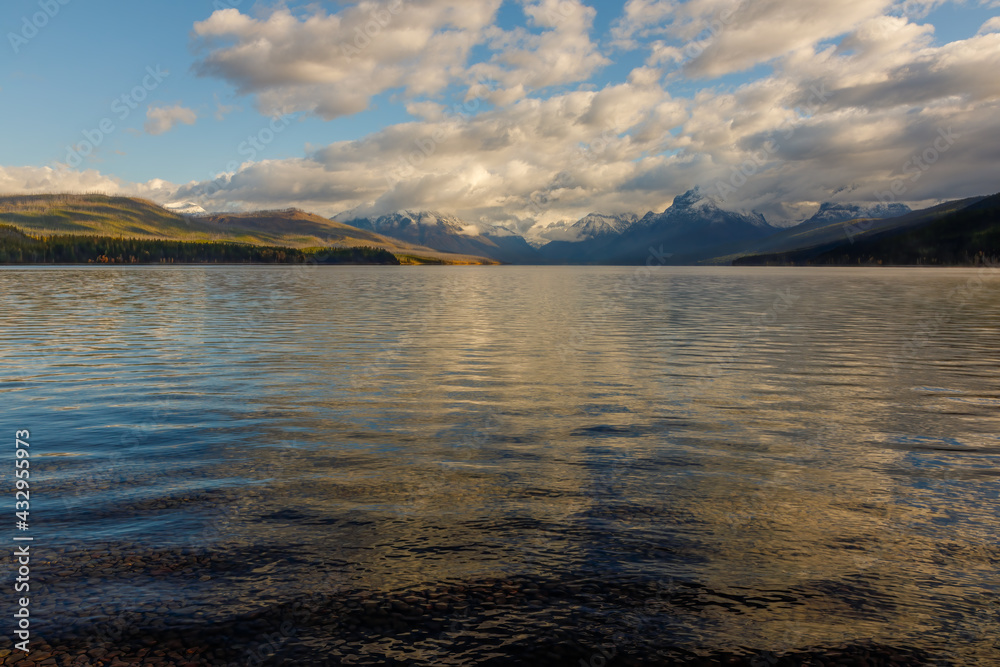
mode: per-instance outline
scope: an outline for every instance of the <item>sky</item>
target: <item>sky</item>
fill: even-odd
[[[125,0],[6,0],[0,7],[0,117],[5,121],[0,153],[0,193],[97,192],[142,196],[160,203],[192,201],[212,211],[297,207],[324,215],[376,215],[404,209],[452,213],[472,224],[501,224],[529,235],[595,213],[663,211],[678,194],[697,186],[728,208],[761,211],[773,224],[790,224],[807,217],[823,202],[903,202],[915,207],[1000,191],[1000,0],[837,0],[685,0],[383,0],[368,2],[254,2],[250,0],[177,0],[171,4]]]

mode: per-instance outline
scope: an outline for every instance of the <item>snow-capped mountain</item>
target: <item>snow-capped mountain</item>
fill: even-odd
[[[649,213],[608,246],[608,261],[632,263],[646,261],[652,248],[671,254],[676,262],[689,262],[723,255],[741,248],[747,243],[766,237],[776,231],[761,214],[755,212],[723,209],[718,200],[705,194],[697,187],[675,198],[670,207],[660,214]]]
[[[595,239],[613,237],[620,235],[638,221],[638,216],[632,213],[617,214],[591,213],[571,224],[565,222],[555,223],[544,228],[529,230],[534,233],[527,240],[536,247],[542,247],[551,242],[571,244],[585,242]]]
[[[861,204],[849,203],[834,203],[828,202],[822,204],[819,210],[811,217],[803,222],[802,225],[819,226],[844,222],[857,219],[884,219],[902,216],[912,211],[906,204],[896,203]]]
[[[696,187],[675,198],[670,207],[660,214],[648,213],[634,226],[647,228],[658,227],[689,227],[702,228],[715,225],[740,225],[773,231],[772,227],[761,214],[751,211],[723,209],[721,203],[717,198],[705,194],[701,189]]]
[[[334,217],[339,222],[444,252],[484,256],[504,262],[520,263],[532,261],[536,257],[534,249],[516,232],[505,227],[486,224],[470,224],[454,216],[430,211],[402,211],[374,217],[355,217],[351,211]]]
[[[577,234],[577,240],[582,241],[605,236],[619,235],[627,230],[639,220],[637,215],[630,213],[616,215],[597,213],[590,213],[568,228]]]
[[[594,261],[594,254],[604,248],[609,240],[618,237],[638,222],[639,217],[632,213],[618,214],[590,213],[571,225],[563,223],[551,226],[541,231],[539,236],[544,241],[538,246],[541,255],[550,261],[559,262]]]
[[[670,207],[661,213],[649,212],[640,219],[621,220],[621,233],[597,235],[579,242],[553,241],[540,249],[541,254],[553,261],[572,263],[632,263],[645,261],[652,247],[674,256],[679,261],[693,261],[718,255],[741,244],[765,237],[776,231],[763,216],[756,212],[725,210],[716,199],[696,188],[676,197]],[[588,222],[596,229],[609,229],[597,223],[609,221],[598,218]]]

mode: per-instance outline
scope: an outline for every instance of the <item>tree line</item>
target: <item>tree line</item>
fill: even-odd
[[[217,241],[186,241],[105,237],[101,236],[61,235],[38,237],[28,235],[11,225],[0,225],[0,264],[97,264],[238,263],[297,264],[311,263],[328,264],[399,264],[398,258],[386,250],[372,247],[325,248],[312,251],[290,248]]]

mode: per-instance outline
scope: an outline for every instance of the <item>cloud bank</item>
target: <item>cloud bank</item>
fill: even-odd
[[[1000,77],[1000,18],[991,18],[963,39],[941,44],[921,17],[937,2],[858,0],[808,6],[789,0],[687,0],[629,0],[603,36],[595,33],[595,10],[579,0],[518,0],[523,24],[499,26],[500,0],[359,2],[338,12],[296,12],[284,6],[251,16],[236,9],[221,10],[194,25],[197,74],[226,82],[270,118],[297,112],[332,121],[366,111],[380,95],[405,107],[411,118],[355,139],[312,148],[298,158],[250,161],[212,180],[176,185],[167,198],[195,201],[207,209],[298,206],[329,215],[350,209],[374,215],[404,209],[434,209],[456,214],[472,224],[502,224],[523,230],[554,225],[552,233],[589,212],[621,213],[663,209],[681,192],[698,185],[734,208],[757,208],[776,223],[804,217],[822,201],[903,201],[915,205],[1000,190]],[[87,181],[153,193],[167,185],[123,184],[91,172],[54,173],[21,169],[0,171],[0,176],[30,189]],[[179,106],[152,110],[146,131],[156,134],[195,117]],[[631,58],[635,63],[616,82],[594,85],[595,74]]]

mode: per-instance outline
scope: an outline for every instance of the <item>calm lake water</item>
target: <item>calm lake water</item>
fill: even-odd
[[[16,429],[30,429],[33,643],[53,653],[144,664],[781,664],[896,659],[905,664],[1000,665],[1000,270],[662,268],[646,273],[615,267],[324,267],[14,268],[0,269],[0,426],[12,441]],[[10,446],[3,478],[12,497],[14,457]],[[0,634],[14,637],[10,619]]]

